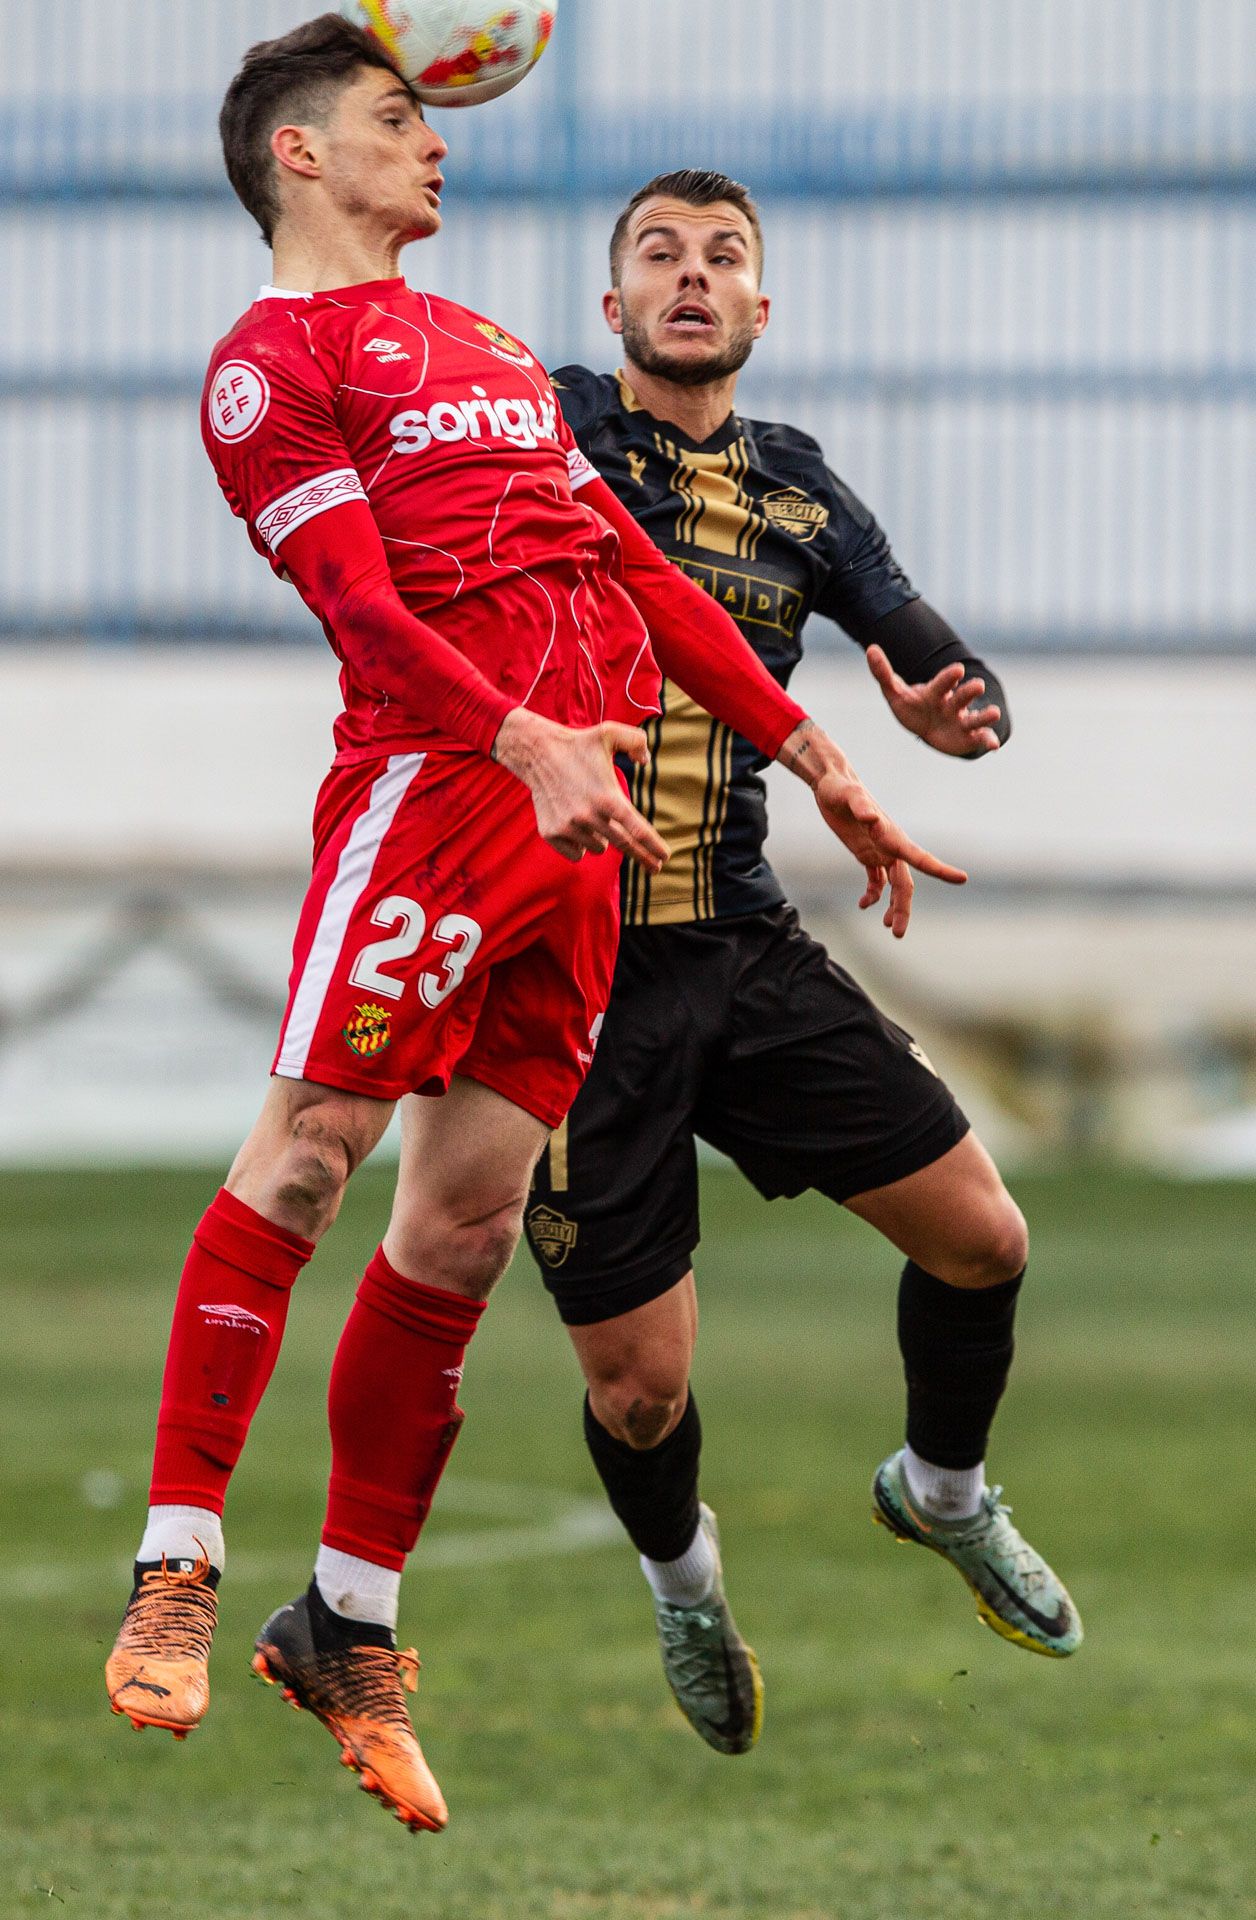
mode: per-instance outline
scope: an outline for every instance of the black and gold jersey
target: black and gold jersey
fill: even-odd
[[[727,610],[773,676],[785,686],[801,656],[803,628],[811,612],[823,613],[866,644],[871,624],[918,598],[871,513],[828,468],[816,441],[788,426],[734,416],[701,446],[641,408],[624,378],[571,365],[552,376],[565,416],[583,452],[658,546]],[[624,920],[629,925],[675,924],[758,912],[781,903],[784,892],[764,857],[767,822],[764,760],[751,743],[714,719],[670,681],[664,681],[661,715],[646,725],[652,756],[647,769],[632,769],[632,798],[671,848],[671,861],[657,877],[624,862]]]

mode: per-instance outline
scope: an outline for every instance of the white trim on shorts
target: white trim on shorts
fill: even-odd
[[[367,888],[383,841],[427,755],[421,752],[390,756],[386,771],[374,783],[367,808],[356,820],[339,859],[336,874],[327,891],[317,927],[282,1030],[275,1075],[302,1080],[331,982],[352,917]]]

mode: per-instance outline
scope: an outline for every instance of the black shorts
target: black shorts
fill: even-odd
[[[612,995],[589,1078],[541,1159],[524,1221],[529,1244],[567,1325],[586,1325],[613,1318],[665,1293],[686,1274],[700,1237],[695,1135],[729,1156],[765,1197],[794,1196],[811,1187],[840,1203],[929,1166],[965,1136],[969,1123],[915,1041],[881,1013],[854,980],[802,929],[794,909],[784,906],[750,916],[673,926],[623,929]]]

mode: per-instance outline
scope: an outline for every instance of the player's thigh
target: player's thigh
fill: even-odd
[[[475,1039],[494,975],[530,944],[544,939],[550,918],[567,916],[575,869],[540,841],[527,789],[486,758],[436,750],[332,769],[316,811],[314,870],[296,935],[290,992],[275,1065],[276,1073],[395,1101],[410,1093],[443,1093]],[[605,966],[606,986],[613,963],[614,874],[602,884],[612,953]],[[529,1031],[504,1036],[505,1049],[527,1053]],[[524,1105],[522,1076],[516,1085],[498,1087]]]
[[[970,1133],[930,1165],[892,1183],[851,1197],[845,1203],[851,1212],[870,1223],[915,1263],[934,1276],[957,1286],[985,1287],[1014,1277],[1024,1270],[1028,1254],[1027,1232],[1022,1214],[1005,1187],[992,1158],[974,1133]]]
[[[518,1239],[523,1209],[534,1167],[548,1135],[544,1123],[493,1089],[456,1075],[443,1097],[408,1096],[402,1103],[402,1139],[396,1195],[384,1249],[401,1272],[421,1272],[441,1244],[452,1236],[478,1236],[509,1258]]]
[[[579,1328],[619,1319],[673,1289],[689,1271],[699,1235],[697,1170],[691,1118],[702,1071],[702,1035],[687,1000],[676,990],[677,943],[666,929],[628,929],[622,938],[609,1005],[586,1081],[539,1162],[525,1223],[530,1250],[566,1324]]]
[[[913,1037],[887,1018],[853,978],[800,926],[793,909],[783,908],[745,923],[744,952],[730,1041],[704,1085],[697,1125],[700,1134],[731,1157],[765,1196],[775,1198],[814,1188],[843,1204],[852,1196],[905,1178],[938,1160],[968,1133],[968,1122]]]

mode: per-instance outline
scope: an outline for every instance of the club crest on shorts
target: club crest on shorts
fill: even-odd
[[[549,1268],[557,1269],[564,1265],[577,1242],[579,1229],[577,1224],[545,1205],[537,1205],[528,1216],[528,1227],[537,1252]]]
[[[391,1014],[387,1009],[377,1003],[365,1003],[357,1007],[343,1030],[343,1038],[351,1050],[362,1058],[370,1059],[384,1052],[391,1043]]]
[[[792,535],[803,544],[810,544],[828,523],[831,517],[829,509],[811,498],[800,489],[790,487],[765,495],[759,504],[773,526]]]
[[[495,355],[513,364],[526,367],[534,364],[534,358],[523,345],[494,323],[485,321],[476,324],[476,331],[486,339]]]

